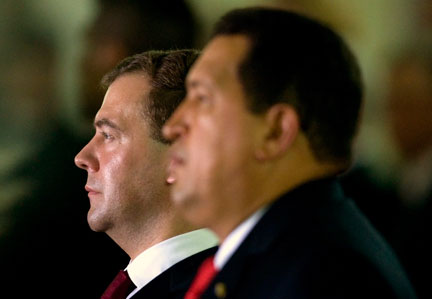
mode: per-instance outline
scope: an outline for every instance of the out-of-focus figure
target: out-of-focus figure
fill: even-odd
[[[343,185],[347,194],[355,199],[359,206],[382,233],[395,249],[401,260],[420,298],[430,298],[432,294],[427,273],[432,266],[432,258],[430,254],[432,247],[431,241],[432,229],[432,47],[427,43],[414,43],[392,56],[386,80],[386,91],[383,96],[386,114],[382,119],[387,121],[386,126],[389,134],[388,138],[395,154],[388,154],[396,157],[389,167],[393,171],[384,179],[379,179],[373,167],[360,163],[343,177]]]
[[[391,134],[398,148],[402,164],[399,188],[399,194],[405,205],[413,207],[425,204],[432,191],[432,52],[432,48],[428,51],[407,53],[396,61],[392,67],[389,79],[388,108]]]
[[[100,11],[87,33],[87,42],[82,63],[82,74],[81,81],[83,86],[81,104],[85,117],[91,121],[101,105],[104,93],[99,84],[101,77],[110,70],[122,59],[128,56],[148,50],[155,49],[163,50],[189,48],[194,47],[197,34],[195,20],[190,10],[184,1],[161,0],[157,1],[146,1],[134,0],[122,1],[106,0],[100,1]]]
[[[404,210],[401,226],[401,234],[400,249],[402,260],[406,265],[407,271],[411,274],[413,282],[418,289],[419,296],[426,298],[432,296],[432,292],[429,283],[428,274],[432,265],[431,253],[432,249],[432,131],[432,47],[421,45],[412,47],[394,59],[389,76],[389,87],[387,100],[390,132],[400,155],[400,166],[395,178],[396,185],[395,191]]]

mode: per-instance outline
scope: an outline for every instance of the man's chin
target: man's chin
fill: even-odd
[[[186,209],[190,204],[190,196],[187,195],[187,192],[184,192],[178,184],[173,184],[171,188],[170,198],[174,205],[180,209]]]
[[[92,213],[90,211],[87,216],[87,221],[89,226],[92,231],[97,232],[105,232],[107,229],[108,225],[99,218],[94,215],[90,214]]]
[[[171,192],[171,199],[184,218],[189,222],[194,225],[201,225],[202,220],[200,216],[200,211],[201,203],[199,199],[192,194],[188,194],[180,192]]]

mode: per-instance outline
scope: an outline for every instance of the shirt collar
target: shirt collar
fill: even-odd
[[[244,221],[232,231],[220,246],[215,256],[214,263],[216,269],[220,271],[234,253],[250,232],[255,226],[268,209],[268,206],[262,208],[257,211]]]
[[[214,234],[206,229],[200,229],[179,235],[163,241],[149,248],[138,255],[134,260],[130,262],[126,269],[132,281],[137,288],[139,290],[160,274],[175,264],[197,253],[214,246],[217,245],[217,239]]]

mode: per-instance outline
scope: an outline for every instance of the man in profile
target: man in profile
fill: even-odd
[[[362,98],[362,84],[358,66],[352,54],[341,38],[330,29],[309,18],[287,11],[259,8],[233,10],[223,17],[216,26],[212,38],[187,76],[187,97],[164,127],[164,136],[173,141],[168,180],[172,182],[172,200],[192,224],[207,226],[218,235],[221,245],[213,260],[209,259],[203,264],[185,298],[368,298],[415,298],[414,292],[399,263],[392,251],[351,200],[343,195],[337,177],[350,166],[353,139],[357,130]]]
[[[92,230],[105,233],[117,243],[129,256],[131,261],[124,272],[122,269],[101,298],[182,298],[195,273],[197,267],[205,257],[212,253],[216,241],[209,231],[196,230],[179,216],[169,199],[169,187],[164,177],[167,164],[166,154],[169,144],[161,135],[161,128],[165,121],[185,96],[184,79],[189,68],[198,55],[195,50],[179,50],[175,51],[149,51],[125,59],[103,78],[103,84],[107,89],[103,103],[95,118],[94,123],[96,131],[94,136],[75,158],[75,164],[88,172],[86,188],[91,203],[87,219]]]

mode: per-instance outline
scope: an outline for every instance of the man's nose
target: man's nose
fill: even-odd
[[[97,160],[91,150],[90,146],[91,140],[75,157],[74,161],[76,166],[89,172],[96,172],[99,168]]]
[[[163,136],[168,140],[172,142],[176,141],[180,137],[186,133],[188,128],[186,116],[187,103],[184,101],[176,110],[168,120],[165,124],[162,129]]]

